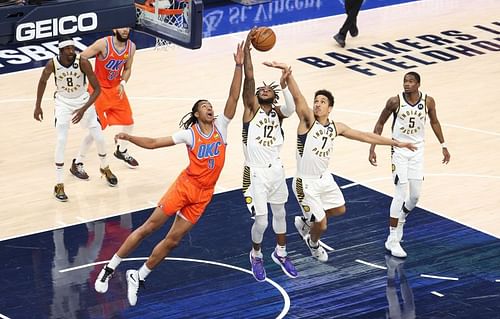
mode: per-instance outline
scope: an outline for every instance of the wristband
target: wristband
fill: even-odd
[[[240,64],[236,63],[235,66],[236,67],[242,67],[243,65],[244,64]]]
[[[443,148],[447,148],[447,146],[445,142],[444,142],[442,143],[441,144],[442,149]]]
[[[125,86],[125,85],[127,82],[125,80],[121,80],[120,82],[120,86],[121,84],[124,88]]]

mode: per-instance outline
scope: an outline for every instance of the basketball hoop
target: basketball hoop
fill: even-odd
[[[155,50],[160,51],[166,51],[175,47],[172,40],[169,36],[170,33],[179,34],[179,36],[189,38],[191,31],[190,15],[191,9],[191,0],[145,0],[144,3],[135,3],[137,11],[137,25],[158,31],[151,34],[156,37]]]

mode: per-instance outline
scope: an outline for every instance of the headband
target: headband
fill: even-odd
[[[58,48],[61,49],[68,46],[74,46],[74,41],[72,40],[65,40],[63,41],[58,43]]]

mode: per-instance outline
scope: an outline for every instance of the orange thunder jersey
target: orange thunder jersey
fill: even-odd
[[[121,80],[121,74],[125,64],[128,60],[130,54],[131,46],[131,41],[128,39],[126,45],[123,51],[119,53],[114,47],[113,42],[113,37],[109,35],[106,39],[107,50],[107,54],[103,59],[97,55],[95,65],[95,73],[99,83],[101,87],[106,88],[110,88],[115,87],[119,85]]]
[[[194,142],[191,148],[188,147],[188,152],[190,163],[184,172],[189,176],[195,179],[200,186],[206,188],[210,188],[214,187],[218,179],[224,164],[225,158],[226,146],[219,131],[214,124],[213,130],[210,136],[206,136],[201,133],[197,124],[195,124],[190,127],[190,131],[192,132]]]

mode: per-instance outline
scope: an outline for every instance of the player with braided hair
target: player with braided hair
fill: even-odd
[[[133,136],[125,133],[119,133],[114,138],[118,140],[126,140],[138,146],[149,149],[167,147],[182,143],[186,144],[190,162],[187,168],[183,170],[176,180],[161,199],[152,214],[144,224],[131,233],[110,261],[101,271],[95,283],[95,288],[97,292],[103,293],[107,291],[109,279],[120,262],[132,252],[139,244],[144,239],[165,224],[169,217],[175,216],[175,220],[165,238],[158,243],[147,260],[139,270],[127,270],[126,275],[128,286],[128,298],[130,305],[134,306],[137,301],[137,294],[145,279],[151,271],[155,267],[176,247],[184,236],[192,229],[204,212],[211,199],[214,192],[214,188],[224,165],[228,124],[234,116],[241,89],[243,56],[243,43],[239,43],[234,58],[236,64],[228,98],[225,107],[223,115],[216,118],[210,102],[206,100],[199,100],[193,105],[192,110],[181,119],[180,126],[184,129],[171,136],[155,138]]]
[[[278,107],[278,85],[273,83],[267,84],[255,90],[255,84],[253,68],[250,51],[250,43],[256,33],[256,29],[252,29],[248,34],[245,45],[243,99],[244,108],[243,119],[243,146],[245,159],[243,181],[243,191],[246,204],[254,221],[251,231],[252,247],[249,257],[253,275],[257,281],[264,281],[266,276],[261,249],[264,233],[268,225],[268,213],[267,204],[270,204],[273,215],[272,226],[276,235],[277,245],[270,257],[279,266],[287,276],[294,278],[298,275],[293,263],[287,255],[286,244],[286,219],[285,204],[288,198],[288,192],[283,165],[278,154],[283,143],[282,120],[293,114],[295,110],[292,97],[282,76],[280,83],[285,99],[285,105]]]

